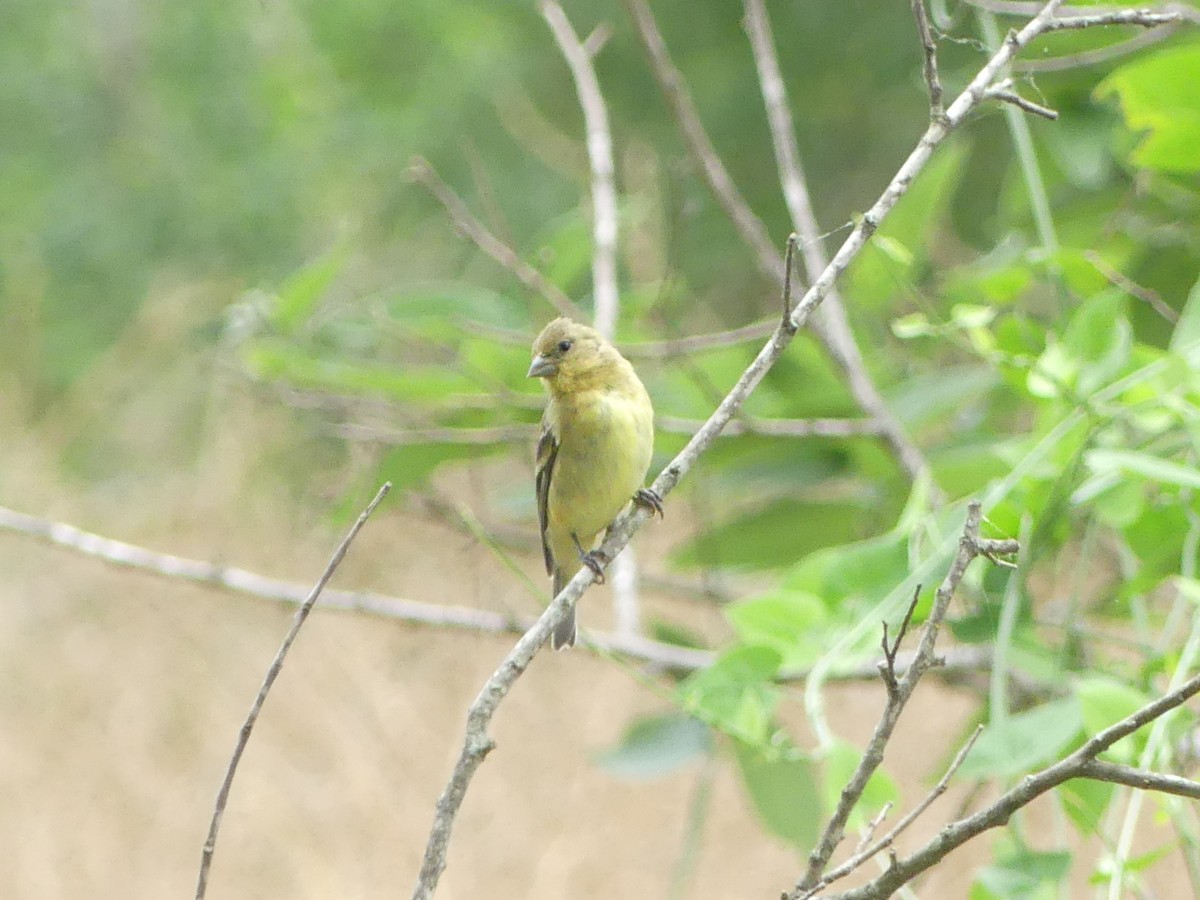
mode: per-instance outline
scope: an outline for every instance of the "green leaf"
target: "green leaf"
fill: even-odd
[[[1171,350],[1182,355],[1188,356],[1200,346],[1200,281],[1197,281],[1190,291],[1171,338],[1169,346]]]
[[[1081,835],[1090,838],[1096,834],[1104,814],[1107,810],[1112,798],[1115,788],[1113,784],[1085,779],[1072,779],[1056,788],[1063,805],[1064,810]]]
[[[834,504],[810,503],[786,498],[701,533],[674,552],[672,562],[681,567],[714,565],[758,569],[775,568],[820,547],[856,536],[862,532],[869,512],[858,504]],[[814,520],[823,523],[819,531],[805,526]]]
[[[954,305],[951,310],[952,321],[961,328],[979,328],[989,326],[994,320],[997,312],[991,307],[974,304],[960,303]]]
[[[271,312],[271,320],[282,334],[291,334],[307,321],[316,305],[345,264],[348,254],[346,245],[339,243],[330,252],[306,265],[290,276],[280,288]]]
[[[1124,473],[1139,475],[1151,481],[1188,488],[1200,488],[1200,473],[1197,469],[1137,451],[1116,449],[1099,448],[1087,452],[1085,457],[1088,467],[1098,475],[1115,470]]]
[[[1127,124],[1132,130],[1149,132],[1131,153],[1131,160],[1136,165],[1165,172],[1186,173],[1200,171],[1200,46],[1194,43],[1172,48],[1121,66],[1095,88],[1097,97],[1116,95]]]
[[[1132,714],[1150,701],[1146,694],[1122,682],[1103,676],[1082,677],[1076,685],[1075,692],[1078,697],[1085,730],[1090,735],[1094,735]],[[1117,742],[1108,752],[1125,761],[1131,761],[1137,744],[1144,744],[1146,737],[1140,737],[1135,733]]]
[[[769,594],[732,603],[725,608],[725,615],[742,643],[763,645],[777,650],[782,658],[782,667],[799,668],[809,663],[818,656],[822,648],[820,640],[828,615],[821,599],[807,592],[780,589]]]
[[[906,340],[933,334],[935,330],[924,313],[920,312],[915,312],[900,317],[893,320],[891,326],[892,333],[899,339]]]
[[[989,725],[981,735],[957,773],[957,777],[971,779],[994,777],[1003,779],[1015,777],[1053,760],[1079,735],[1083,724],[1079,703],[1076,698],[1065,698],[1009,717],[999,724]]]
[[[647,717],[637,721],[626,731],[619,745],[596,758],[598,766],[619,777],[636,780],[653,779],[669,774],[696,758],[711,753],[713,743],[710,729],[696,719],[676,713]]]
[[[775,649],[758,646],[739,646],[725,652],[708,668],[692,674],[678,686],[677,691],[680,703],[684,710],[702,721],[739,740],[754,746],[768,746],[774,731],[772,719],[780,693],[773,681],[783,658]]]
[[[982,896],[1008,900],[1053,900],[1057,895],[1056,887],[1069,871],[1074,856],[1068,852],[1038,852],[1023,850],[979,871],[976,877],[976,883],[988,892]],[[981,896],[973,891],[972,897]]]
[[[1080,365],[1076,389],[1086,395],[1107,384],[1128,361],[1132,345],[1132,330],[1124,315],[1125,297],[1118,291],[1109,289],[1086,300],[1072,318],[1063,339],[1063,346]]]
[[[738,742],[735,746],[735,753],[744,785],[762,822],[770,832],[797,848],[804,850],[816,843],[822,808],[811,761],[793,751],[782,754],[765,754],[758,749]]]

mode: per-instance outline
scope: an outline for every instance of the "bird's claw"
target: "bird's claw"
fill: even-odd
[[[595,583],[603,585],[605,581],[603,566],[609,562],[607,556],[599,550],[594,550],[580,554],[580,559],[582,564],[592,571],[595,577]]]
[[[656,492],[647,488],[640,488],[634,495],[633,500],[636,505],[649,509],[652,516],[656,515],[661,518],[665,518],[662,497]]]

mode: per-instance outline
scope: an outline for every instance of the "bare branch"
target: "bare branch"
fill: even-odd
[[[1181,7],[1168,11],[1157,12],[1147,9],[1117,9],[1089,14],[1080,9],[1077,14],[1067,17],[1057,17],[1048,24],[1047,31],[1073,30],[1098,27],[1120,25],[1153,28],[1169,25],[1179,25],[1189,22],[1200,23],[1200,9]]]
[[[386,445],[406,445],[428,443],[444,443],[468,445],[489,445],[507,443],[529,443],[537,438],[538,426],[531,424],[505,425],[485,427],[458,427],[450,426],[419,428],[392,429],[350,422],[334,424],[330,427],[334,434],[347,440]]]
[[[598,29],[591,38],[601,34],[591,50],[579,41],[562,7],[554,0],[543,0],[541,10],[571,71],[585,122],[588,156],[592,173],[594,327],[610,341],[615,338],[620,306],[617,273],[617,243],[618,229],[617,196],[614,181],[613,144],[606,107],[592,59],[611,31],[606,28]],[[632,635],[641,632],[641,619],[636,558],[631,550],[614,560],[611,586],[618,633]]]
[[[930,105],[931,117],[936,119],[944,114],[941,85],[938,72],[937,55],[937,45],[930,28],[924,0],[912,0],[911,4],[924,56],[923,73],[930,97]]]
[[[609,339],[614,337],[619,305],[616,266],[617,232],[617,207],[611,134],[605,102],[591,61],[592,56],[577,36],[561,6],[554,0],[542,0],[540,11],[550,28],[571,71],[585,123],[588,155],[592,173],[593,231],[594,242],[593,271],[594,306],[595,313],[594,326]]]
[[[1004,825],[1015,812],[1050,790],[1074,778],[1093,778],[1191,797],[1200,796],[1200,786],[1184,779],[1144,772],[1098,761],[1096,757],[1124,737],[1178,707],[1200,692],[1200,674],[1179,687],[1096,735],[1063,760],[1032,775],[1027,776],[993,803],[973,815],[956,821],[942,829],[934,839],[907,858],[898,859],[881,875],[866,885],[833,896],[840,900],[884,900],[917,875],[939,862],[950,852],[984,831]]]
[[[536,269],[527,263],[510,247],[498,238],[473,216],[463,201],[440,177],[430,164],[421,157],[414,157],[410,164],[409,172],[412,179],[423,186],[443,206],[457,231],[471,240],[478,248],[511,273],[526,287],[546,299],[562,315],[585,322],[588,317],[566,294]]]
[[[1179,320],[1179,313],[1166,303],[1157,292],[1141,286],[1108,264],[1098,252],[1090,249],[1083,252],[1083,257],[1105,278],[1113,285],[1150,306],[1160,317],[1173,324]]]
[[[778,437],[827,437],[842,438],[877,435],[880,427],[876,421],[865,419],[843,419],[829,418],[807,419],[764,419],[755,417],[743,416],[728,423],[722,434],[728,436],[751,434]],[[656,418],[656,426],[665,432],[693,434],[703,425],[703,421],[669,416],[660,416]]]
[[[724,331],[652,342],[624,343],[617,344],[623,355],[630,359],[668,359],[682,355],[706,350],[723,348],[762,339],[769,335],[778,324],[778,317]],[[483,323],[461,320],[460,325],[467,331],[516,345],[525,345],[529,343],[528,335],[524,332]]]
[[[825,868],[844,836],[846,822],[860,799],[870,777],[879,766],[898,719],[924,673],[935,664],[934,650],[942,622],[948,611],[950,602],[970,562],[980,554],[979,533],[982,511],[978,500],[969,504],[958,551],[945,578],[935,594],[933,607],[926,621],[915,657],[903,677],[896,679],[894,671],[895,652],[915,608],[917,597],[915,593],[890,652],[885,635],[883,672],[888,692],[887,703],[873,734],[853,775],[842,791],[834,812],[810,856],[806,873],[787,896],[791,900],[811,895],[823,879]]]
[[[1083,762],[1080,767],[1079,777],[1122,785],[1139,789],[1165,793],[1192,799],[1200,799],[1200,784],[1182,777],[1151,772],[1124,765],[1094,759]]]
[[[808,280],[827,268],[828,260],[822,248],[821,233],[813,211],[797,147],[792,119],[768,18],[763,0],[745,0],[746,25],[758,73],[782,190],[794,230],[799,237]],[[845,374],[852,395],[866,414],[879,422],[881,435],[910,477],[918,478],[929,469],[921,452],[909,438],[882,398],[870,377],[848,322],[840,295],[831,287],[814,328],[830,355]],[[692,127],[683,129],[685,134],[700,133],[706,143],[696,153],[716,155],[698,119]],[[745,202],[734,189],[724,203],[728,212],[731,207],[745,207]],[[775,260],[774,267],[763,271],[779,280],[778,253],[769,246],[765,248]],[[691,107],[690,102],[676,109],[681,121]],[[742,231],[746,241],[758,240],[757,232]],[[656,28],[647,7],[645,28]],[[663,44],[664,65],[672,66]],[[644,33],[644,40],[649,44],[652,36]],[[747,206],[743,218],[752,217]],[[759,248],[760,260],[764,255],[764,248]],[[675,72],[682,89],[682,77]],[[644,0],[629,0],[641,5]],[[714,193],[719,186],[713,182]]]
[[[850,874],[871,858],[883,850],[892,846],[901,833],[905,830],[937,799],[947,790],[950,780],[961,766],[983,730],[983,725],[978,725],[958,752],[942,777],[935,786],[918,805],[901,819],[894,828],[878,841],[868,846],[858,849],[855,854],[842,865],[825,875],[818,884],[800,896],[799,900],[804,900],[817,894],[830,884]]]
[[[217,795],[208,833],[203,847],[196,892],[196,900],[203,900],[206,893],[209,873],[219,830],[237,768],[267,695],[282,669],[286,656],[326,585],[344,558],[351,544],[367,520],[391,489],[391,483],[384,483],[371,502],[360,515],[336,550],[316,584],[297,610],[293,622],[269,668],[240,731],[223,780]]]
[[[1135,53],[1166,40],[1178,30],[1177,25],[1144,32],[1126,40],[1076,53],[1035,59],[1021,60],[1013,65],[1014,71],[1029,74],[1062,71],[1093,65],[1097,65]]]
[[[1045,106],[1038,104],[1019,95],[1013,90],[1011,80],[1007,79],[989,88],[985,95],[991,99],[1009,103],[1024,111],[1054,121],[1059,117],[1058,112]]]
[[[1200,10],[1185,3],[1166,3],[1158,5],[1132,10],[1125,6],[1117,5],[1061,6],[1055,14],[1055,21],[1059,22],[1071,19],[1130,13],[1157,15],[1170,14],[1181,16],[1184,20],[1200,23]],[[1043,7],[1043,3],[1038,0],[965,0],[969,5],[1002,15],[1019,16],[1033,16],[1039,13]],[[1144,24],[1140,22],[1134,23],[1120,23],[1104,22],[1095,24]]]

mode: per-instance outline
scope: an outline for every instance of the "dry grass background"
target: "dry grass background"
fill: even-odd
[[[214,795],[240,723],[293,613],[289,608],[115,568],[13,535],[0,535],[0,845],[0,898],[190,898]],[[409,895],[437,798],[458,749],[465,709],[512,639],[432,630],[318,608],[295,647],[258,724],[235,783],[214,862],[210,898],[389,898]],[[287,488],[272,470],[308,453],[293,420],[219,377],[212,353],[188,338],[209,296],[180,295],[150,309],[77,388],[32,426],[19,384],[0,393],[0,502],[162,551],[216,560],[307,584],[315,580],[340,535],[325,513],[356,473],[314,463],[306,489]],[[493,727],[497,744],[467,796],[439,897],[666,898],[699,767],[648,783],[619,781],[591,762],[596,753],[614,744],[634,715],[663,709],[663,702],[620,667],[580,652],[540,655],[502,707]],[[488,550],[420,514],[395,493],[361,534],[334,583],[438,602],[530,611],[531,600]],[[721,765],[688,898],[775,897],[801,871],[798,854],[763,834],[730,766]],[[931,685],[902,721],[887,762],[912,800],[936,777],[967,725],[970,698]],[[830,704],[839,733],[861,743],[883,701],[878,685],[840,687]],[[960,853],[923,883],[922,897],[965,897],[973,868],[991,859],[984,843]],[[652,595],[649,603],[718,636],[720,617],[702,604]],[[669,515],[636,539],[644,560],[657,558],[688,524]],[[64,458],[104,450],[93,477],[62,474]],[[585,597],[584,624],[607,626],[607,594],[600,588]],[[909,841],[932,833],[957,802],[951,797],[934,807]],[[1052,838],[1048,810],[1035,810],[1028,833]],[[802,732],[798,701],[785,711]],[[523,561],[539,584],[538,561]]]

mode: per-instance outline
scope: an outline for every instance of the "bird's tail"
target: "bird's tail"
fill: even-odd
[[[551,635],[551,647],[556,650],[561,650],[574,646],[576,639],[576,611],[573,605],[568,611],[564,619],[556,625]],[[557,597],[569,580],[562,571],[556,568],[553,574],[553,596]]]

